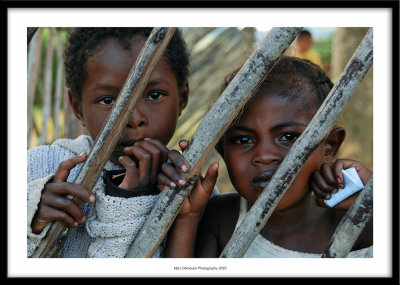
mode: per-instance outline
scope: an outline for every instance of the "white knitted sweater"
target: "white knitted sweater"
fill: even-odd
[[[59,254],[58,257],[71,257],[75,258],[92,257],[124,257],[137,234],[157,200],[158,195],[141,196],[129,198],[116,197],[105,195],[105,186],[101,176],[93,189],[97,200],[92,206],[85,204],[83,211],[88,218],[86,222],[71,230],[70,234]],[[88,136],[83,135],[75,139],[59,139],[49,146],[40,146],[28,150],[27,163],[28,190],[27,199],[27,256],[31,257],[50,227],[49,223],[39,235],[33,233],[30,225],[38,207],[42,191],[46,183],[51,180],[57,170],[60,163],[69,158],[84,152],[89,153],[93,143],[92,139]],[[82,165],[81,163],[71,170],[67,182],[73,182]],[[120,167],[108,160],[105,170],[114,170]],[[161,257],[163,243],[155,253],[153,257]]]

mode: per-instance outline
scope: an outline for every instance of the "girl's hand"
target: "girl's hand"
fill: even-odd
[[[87,203],[92,203],[96,200],[94,194],[82,185],[66,182],[71,169],[86,159],[87,155],[84,153],[82,154],[71,158],[60,163],[59,167],[52,181],[46,184],[41,196],[37,212],[31,224],[32,232],[36,233],[40,233],[47,224],[52,221],[60,221],[71,227],[76,227],[79,223],[83,223],[86,219],[82,211],[75,202],[65,196],[69,195],[76,197]]]
[[[218,163],[214,162],[209,167],[204,177],[199,177],[196,184],[187,198],[184,202],[180,210],[179,215],[195,214],[199,214],[208,201],[216,182],[218,175]],[[172,189],[177,187],[185,186],[186,180],[183,173],[188,173],[190,167],[188,163],[180,152],[176,150],[170,150],[168,153],[168,162],[164,163],[162,167],[162,171],[158,177],[158,182],[162,189],[166,186]],[[182,151],[188,147],[188,141],[182,140],[179,144]]]
[[[343,169],[347,169],[353,167],[355,168],[363,183],[365,185],[368,181],[372,174],[372,172],[359,162],[353,160],[347,159],[339,159],[332,163],[326,163],[322,165],[320,169],[314,172],[311,177],[310,184],[310,188],[314,193],[317,200],[317,204],[320,206],[330,208],[329,206],[325,204],[323,200],[329,200],[331,197],[331,193],[336,193],[340,189],[345,187],[343,175],[341,171]],[[358,192],[345,200],[333,207],[335,209],[344,210],[348,210],[354,202],[360,192]]]
[[[118,187],[128,190],[132,190],[146,187],[157,184],[158,173],[160,173],[162,164],[166,162],[168,158],[168,150],[163,143],[156,139],[145,138],[143,141],[136,143],[132,146],[127,147],[123,150],[126,156],[120,156],[119,161],[126,170],[126,174],[122,182]]]

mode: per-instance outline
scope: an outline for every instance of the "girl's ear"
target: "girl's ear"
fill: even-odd
[[[83,125],[83,119],[82,121],[83,115],[82,110],[82,106],[81,102],[72,95],[68,89],[68,97],[70,105],[77,119],[81,121]]]
[[[331,161],[336,155],[337,154],[339,149],[345,138],[345,133],[346,135],[345,129],[341,127],[340,127],[333,129],[323,143],[323,149],[324,157],[327,162]]]
[[[186,82],[183,87],[179,88],[180,95],[179,104],[179,117],[186,106],[187,106],[189,94],[189,86],[188,82]]]

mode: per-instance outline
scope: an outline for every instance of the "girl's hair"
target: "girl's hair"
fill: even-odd
[[[310,60],[284,55],[277,62],[260,85],[256,94],[269,85],[272,81],[277,80],[276,75],[286,74],[287,75],[298,75],[307,80],[306,83],[309,83],[311,88],[314,90],[318,97],[317,106],[319,107],[323,102],[329,93],[333,86],[332,82],[323,70],[317,65],[311,62]],[[221,89],[222,92],[229,84],[239,70],[239,68],[226,77],[226,79]],[[288,91],[289,96],[297,94],[295,89],[298,88],[298,85],[292,87],[292,85]]]
[[[117,40],[125,49],[130,49],[132,36],[141,36],[147,39],[153,28],[133,27],[135,28],[76,28],[68,30],[67,41],[64,56],[66,85],[69,89],[72,95],[77,99],[81,100],[83,83],[86,76],[86,64],[88,59],[110,38]],[[189,53],[187,50],[186,44],[182,37],[181,32],[177,29],[167,47],[163,55],[167,60],[176,76],[177,80],[178,86],[182,86],[187,82],[189,71]]]

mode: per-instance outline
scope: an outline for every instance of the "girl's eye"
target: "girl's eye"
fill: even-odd
[[[104,96],[106,97],[102,97],[99,101],[100,104],[108,106],[109,105],[113,105],[115,100],[113,99],[115,98],[108,96]]]
[[[158,101],[162,99],[162,98],[166,96],[165,95],[158,91],[153,91],[149,92],[145,99],[147,101]]]
[[[234,144],[241,145],[251,144],[254,143],[253,139],[247,136],[240,136],[242,137],[237,137],[233,139]]]
[[[300,135],[296,133],[286,133],[282,135],[279,139],[280,141],[287,142],[293,142],[297,140],[297,139]]]

